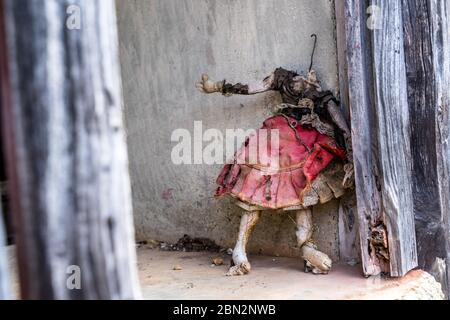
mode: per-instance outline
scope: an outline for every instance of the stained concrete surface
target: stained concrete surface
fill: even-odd
[[[248,276],[229,277],[223,276],[227,270],[230,257],[206,252],[195,253],[179,252],[168,252],[156,250],[140,249],[138,253],[138,263],[139,273],[144,299],[160,300],[173,299],[184,299],[188,300],[207,299],[265,300],[342,299],[380,299],[384,300],[399,299],[443,299],[443,294],[440,286],[431,275],[419,270],[413,271],[403,278],[399,279],[388,279],[380,276],[367,278],[362,277],[360,265],[352,266],[341,264],[335,265],[329,275],[315,275],[303,272],[303,261],[298,258],[284,258],[254,255],[250,257],[253,270]],[[224,257],[224,265],[211,267],[212,259],[217,257]]]
[[[171,150],[176,143],[170,141],[173,130],[183,127],[193,133],[194,121],[203,121],[203,129],[216,128],[225,134],[225,129],[243,129],[258,128],[280,100],[278,93],[268,93],[252,96],[235,96],[227,98],[220,95],[205,95],[198,92],[194,85],[205,71],[215,80],[227,79],[232,82],[249,82],[262,79],[277,67],[281,66],[304,73],[309,66],[313,32],[318,35],[318,44],[314,60],[316,70],[324,88],[337,92],[336,45],[334,35],[334,2],[327,0],[156,0],[122,1],[117,2],[120,50],[123,81],[125,122],[126,126],[132,187],[135,225],[138,240],[155,239],[173,243],[185,234],[195,237],[207,237],[226,247],[231,247],[235,240],[241,212],[229,200],[216,201],[212,196],[216,187],[215,180],[222,165],[174,165],[171,161]],[[299,250],[295,248],[295,226],[286,214],[281,215],[265,212],[249,245],[250,252],[287,256],[299,256]],[[315,238],[318,246],[334,260],[338,259],[338,201],[314,208]]]
[[[380,276],[367,278],[362,277],[360,265],[352,266],[341,264],[335,265],[329,275],[315,275],[303,273],[303,261],[299,258],[285,258],[255,255],[250,256],[253,270],[249,275],[234,277],[225,277],[230,259],[230,255],[207,252],[183,252],[163,251],[156,249],[139,248],[137,252],[139,277],[143,299],[156,300],[182,299],[191,300],[205,299],[210,300],[260,300],[343,299],[444,299],[440,284],[436,282],[432,276],[420,270],[411,271],[402,279],[386,279]],[[15,298],[19,298],[19,285],[15,247],[9,247],[8,250],[11,279],[11,288]],[[223,259],[224,265],[212,267],[212,260],[219,257]]]

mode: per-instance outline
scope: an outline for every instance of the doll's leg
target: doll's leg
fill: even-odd
[[[251,266],[248,260],[246,252],[246,247],[249,238],[253,229],[260,217],[261,211],[252,211],[250,212],[246,212],[242,215],[238,237],[238,239],[234,249],[232,257],[233,257],[234,266],[231,267],[226,275],[228,276],[241,275],[246,274],[250,272]]]
[[[325,254],[317,250],[316,246],[312,243],[311,239],[313,230],[312,214],[311,209],[306,209],[302,210],[299,210],[296,217],[297,229],[296,233],[297,237],[298,245],[301,249],[303,258],[305,261],[305,271],[307,272],[311,271],[315,274],[327,274],[331,267],[332,263],[331,259]]]

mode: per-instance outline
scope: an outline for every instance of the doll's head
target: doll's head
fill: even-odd
[[[318,80],[317,79],[316,73],[314,70],[310,70],[312,71],[309,71],[306,77],[300,75],[296,76],[292,79],[293,81],[292,88],[295,92],[300,93],[314,89],[321,92],[321,88]]]
[[[311,55],[311,60],[308,73],[306,77],[300,75],[296,76],[292,79],[293,81],[291,88],[295,91],[300,94],[313,89],[317,91],[321,91],[320,83],[317,78],[316,72],[313,69],[313,60],[317,42],[317,35],[312,33],[311,37],[314,38],[314,42],[313,49]]]

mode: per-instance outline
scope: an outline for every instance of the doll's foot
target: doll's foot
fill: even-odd
[[[251,266],[249,262],[247,261],[246,261],[230,267],[229,271],[226,274],[226,276],[237,276],[244,275],[249,273],[251,269]]]
[[[329,270],[331,269],[332,263],[331,259],[325,253],[318,251],[314,245],[309,243],[302,246],[303,258],[305,261],[305,272],[311,272],[314,274],[328,274]]]
[[[251,265],[248,261],[247,255],[245,249],[245,247],[237,245],[234,249],[232,255],[231,266],[226,274],[226,276],[235,276],[244,275],[249,273],[251,269]]]

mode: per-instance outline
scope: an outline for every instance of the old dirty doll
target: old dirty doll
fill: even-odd
[[[237,243],[233,251],[233,265],[226,275],[244,275],[250,271],[251,266],[247,258],[246,247],[249,237],[260,216],[262,210],[272,209],[281,212],[290,210],[296,211],[297,239],[305,264],[305,271],[320,274],[328,273],[332,265],[331,259],[317,248],[311,239],[313,231],[312,212],[311,207],[317,204],[326,202],[343,195],[346,189],[351,188],[353,184],[353,170],[350,133],[348,126],[338,107],[338,102],[330,91],[322,91],[314,70],[310,69],[306,77],[299,75],[295,72],[279,68],[260,82],[252,84],[231,84],[224,81],[213,82],[205,73],[197,86],[204,93],[221,93],[226,96],[234,94],[250,95],[273,90],[280,92],[283,101],[275,115],[265,120],[255,135],[248,137],[241,149],[236,152],[233,163],[225,165],[217,180],[219,186],[215,196],[227,195],[233,197],[237,205],[244,210],[241,220]],[[259,157],[256,163],[248,161],[249,148],[254,143],[258,144],[258,131],[277,129],[278,141],[276,148],[266,141],[266,146],[258,146],[265,151],[265,157]]]

